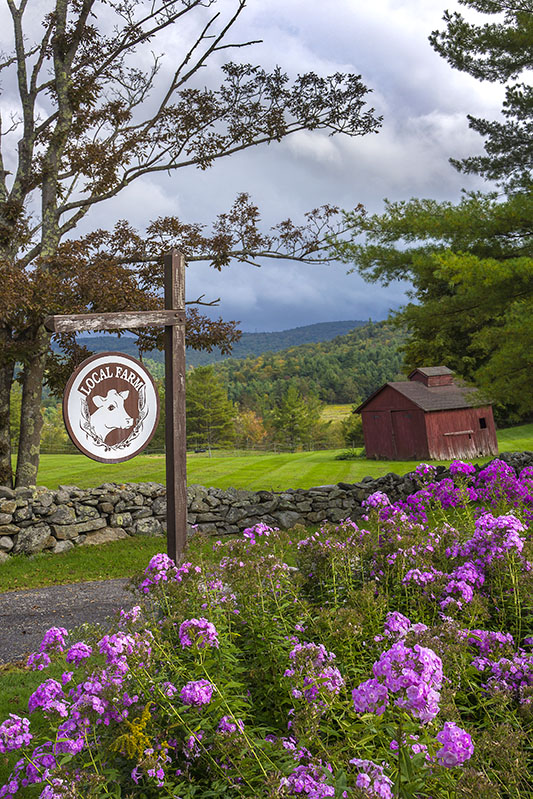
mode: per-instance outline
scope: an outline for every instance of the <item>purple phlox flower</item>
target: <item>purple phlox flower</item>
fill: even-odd
[[[289,654],[291,661],[291,667],[285,670],[284,676],[293,678],[292,695],[296,698],[304,697],[308,702],[315,702],[325,690],[329,693],[338,694],[344,685],[344,680],[339,670],[331,664],[335,659],[335,654],[327,651],[324,645],[311,642],[305,642],[296,644]]]
[[[443,728],[436,736],[437,740],[443,745],[436,753],[437,762],[444,767],[449,768],[462,764],[472,756],[474,749],[470,735],[463,729],[459,727],[453,722],[446,722]]]
[[[236,733],[238,729],[240,732],[244,732],[244,724],[242,720],[233,718],[229,716],[223,716],[220,721],[217,727],[217,730],[222,733],[226,733],[231,734]]]
[[[390,499],[386,493],[380,491],[376,491],[370,495],[361,503],[362,507],[370,509],[383,507],[391,505]]]
[[[517,478],[513,469],[502,460],[496,459],[479,472],[476,479],[476,486],[480,498],[492,503],[497,503],[501,498],[513,503],[530,499],[531,487],[527,480]]]
[[[210,603],[218,605],[230,604],[235,605],[236,603],[236,595],[230,592],[229,586],[221,580],[217,578],[215,579],[210,579],[205,582],[200,583],[198,587],[202,593],[209,596]],[[201,608],[207,608],[209,604],[205,603]]]
[[[197,574],[201,574],[202,570],[200,566],[194,565],[190,562],[186,562],[179,565],[174,576],[174,580],[179,583],[183,581],[184,577],[192,573]]]
[[[65,797],[72,795],[68,785],[67,785],[63,779],[59,778],[53,778],[44,788],[40,794],[38,799],[65,799]]]
[[[201,748],[200,743],[204,735],[204,730],[199,730],[185,740],[183,747],[183,753],[187,759],[197,759],[201,754]]]
[[[319,799],[335,795],[335,788],[328,783],[331,779],[331,766],[328,764],[323,765],[320,761],[317,765],[311,763],[298,765],[288,777],[283,777],[280,781],[280,788],[284,788],[289,791],[289,795],[301,795],[309,797],[309,799]]]
[[[42,652],[35,652],[29,655],[26,665],[33,670],[41,671],[48,667],[52,661],[46,652],[40,651]]]
[[[171,760],[167,753],[167,749],[160,746],[158,752],[153,748],[148,748],[144,750],[143,756],[141,762],[134,768],[130,774],[133,781],[137,784],[143,776],[153,780],[158,787],[164,787],[165,775],[165,767]]]
[[[430,566],[426,571],[422,571],[421,569],[417,568],[410,569],[405,575],[402,581],[404,583],[413,582],[420,586],[424,586],[435,581],[438,578],[443,576],[443,573]]]
[[[66,654],[66,662],[78,665],[84,660],[90,657],[92,653],[92,648],[83,642],[77,642],[69,648]]]
[[[410,620],[406,616],[396,611],[387,613],[384,625],[384,635],[390,638],[395,638],[399,640],[403,639],[409,633],[413,633],[420,634],[424,632],[428,629],[427,625],[420,623],[412,624]]]
[[[438,501],[443,508],[448,508],[462,506],[467,502],[475,501],[478,497],[476,489],[472,486],[469,486],[461,488],[457,487],[452,478],[445,478],[431,485],[431,491],[435,500]]]
[[[487,690],[494,692],[504,692],[512,694],[518,698],[520,691],[533,686],[533,655],[521,651],[509,657],[503,657],[496,661],[486,657],[480,656],[473,659],[472,664],[479,671],[487,675],[487,682],[482,686]]]
[[[475,468],[472,464],[459,460],[455,460],[450,464],[449,471],[453,476],[457,475],[461,475],[468,476],[475,474]]]
[[[348,762],[359,771],[356,781],[356,785],[364,790],[372,797],[378,797],[381,799],[393,799],[392,788],[393,784],[391,779],[385,775],[383,766],[377,764],[370,760],[354,758]]]
[[[458,594],[463,602],[469,603],[473,599],[475,587],[481,587],[485,580],[485,575],[475,563],[467,562],[457,568],[447,576],[448,581],[444,589],[446,594],[450,596],[454,594]],[[444,599],[441,603],[441,608],[445,607],[449,604],[449,600]]]
[[[411,627],[411,620],[396,610],[392,612],[388,612],[384,624],[384,632],[387,637],[404,637]]]
[[[63,736],[60,732],[61,726],[58,730],[57,742],[54,745],[54,755],[65,754],[75,755],[81,752],[84,748],[86,744],[86,739],[84,735],[74,730],[75,737],[71,738],[67,735]]]
[[[413,473],[419,476],[427,477],[428,476],[435,477],[437,470],[435,465],[430,464],[422,462],[415,469]]]
[[[511,514],[495,517],[489,513],[484,513],[475,521],[475,534],[462,545],[450,548],[446,551],[447,555],[453,557],[459,556],[476,558],[480,561],[489,564],[495,559],[502,558],[508,552],[521,553],[524,546],[525,540],[520,534],[526,532],[526,528],[520,520]]]
[[[151,646],[153,635],[150,630],[145,630],[141,633],[130,634],[120,631],[111,635],[104,635],[98,643],[99,651],[106,656],[106,660],[108,664],[116,665],[121,663],[126,665],[128,656],[133,655],[142,659],[146,663],[151,658]]]
[[[134,623],[140,619],[141,613],[141,606],[137,605],[127,611],[123,610],[125,609],[120,609],[119,618],[119,623],[121,626],[128,623]]]
[[[62,652],[65,644],[65,639],[68,635],[67,629],[60,627],[52,627],[46,631],[39,648],[40,652],[44,652],[57,651]]]
[[[205,618],[193,618],[183,622],[180,626],[179,631],[179,637],[182,648],[191,647],[195,645],[200,649],[205,648],[206,646],[218,648],[219,644],[217,631],[214,625]]]
[[[389,693],[387,687],[374,678],[371,678],[360,684],[357,688],[352,691],[352,698],[355,710],[360,713],[370,712],[380,716],[384,712],[389,703]]]
[[[55,757],[51,752],[47,751],[53,744],[47,743],[34,749],[31,755],[31,761],[26,766],[26,776],[27,784],[33,785],[35,783],[43,782],[50,778],[50,772],[58,766]]]
[[[28,707],[30,714],[40,707],[45,711],[55,711],[65,718],[68,714],[67,709],[67,705],[61,684],[53,679],[48,679],[42,683],[30,697],[28,703]]]
[[[139,587],[140,591],[146,594],[158,585],[170,582],[176,582],[181,583],[186,575],[193,573],[197,574],[201,573],[201,566],[194,566],[189,562],[182,563],[179,567],[164,553],[160,553],[152,557],[144,573],[145,577]]]
[[[430,759],[429,755],[427,755],[428,750],[428,746],[419,742],[419,736],[411,734],[402,736],[402,747],[408,747],[411,751],[410,758],[417,754],[423,753],[426,754],[426,761]],[[398,740],[393,739],[390,743],[389,747],[391,751],[397,751],[400,749]]]
[[[205,679],[203,679],[196,681],[191,681],[184,685],[180,693],[180,697],[183,703],[186,705],[199,707],[208,704],[211,700],[213,694],[214,686],[211,682]]]
[[[305,642],[296,644],[289,654],[289,658],[297,663],[312,663],[315,669],[333,661],[336,657],[334,653],[328,652],[323,644],[317,644],[313,642]]]
[[[439,708],[440,693],[443,677],[441,659],[430,649],[417,644],[413,647],[407,647],[403,641],[398,641],[388,650],[382,653],[379,659],[373,666],[374,678],[363,683],[352,693],[355,709],[359,712],[373,712],[381,715],[391,701],[391,694],[397,694],[392,703],[407,710],[414,716],[425,722],[429,721],[437,715]]]
[[[258,523],[249,528],[246,528],[243,532],[243,537],[249,539],[251,544],[255,544],[257,536],[262,537],[260,536],[268,537],[273,532],[277,531],[279,528],[273,528],[263,523]]]
[[[8,719],[0,724],[0,753],[4,754],[18,749],[29,744],[34,736],[29,732],[30,724],[29,719],[20,717],[15,714],[10,714]]]
[[[167,681],[160,684],[160,688],[166,697],[171,698],[178,693],[178,689],[170,682]]]
[[[466,638],[469,645],[476,647],[480,654],[492,654],[496,651],[511,647],[514,649],[515,644],[514,639],[511,633],[504,633],[497,631],[489,631],[478,629],[467,631],[462,632],[462,637]]]

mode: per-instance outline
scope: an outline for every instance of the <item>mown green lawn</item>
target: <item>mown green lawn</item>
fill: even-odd
[[[233,487],[254,490],[267,489],[305,488],[342,481],[355,482],[366,476],[379,476],[391,471],[403,474],[413,469],[417,461],[384,461],[366,460],[338,461],[334,458],[341,450],[288,453],[268,453],[215,451],[211,458],[205,453],[187,455],[188,483],[224,488]],[[72,484],[82,487],[97,486],[105,482],[139,482],[144,481],[165,482],[165,460],[163,455],[143,455],[121,464],[107,465],[93,461],[81,455],[42,455],[38,483],[55,489],[60,484]],[[533,450],[533,423],[499,431],[498,436],[500,451]]]
[[[0,592],[47,586],[51,585],[120,578],[129,578],[143,570],[153,555],[166,550],[166,540],[162,537],[134,537],[90,547],[77,547],[62,554],[42,553],[29,557],[22,555],[13,557],[1,565]]]

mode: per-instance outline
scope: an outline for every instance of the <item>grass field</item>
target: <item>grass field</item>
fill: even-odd
[[[353,405],[351,404],[330,404],[323,407],[321,414],[322,421],[328,421],[337,422],[341,421],[350,415]]]
[[[280,490],[288,488],[308,488],[312,486],[340,482],[355,482],[366,476],[379,476],[391,471],[403,474],[415,468],[416,461],[384,461],[366,460],[340,461],[334,460],[339,450],[289,453],[268,453],[215,451],[210,458],[207,453],[191,454],[187,457],[188,483],[224,488],[233,487],[254,490]],[[105,482],[139,482],[144,481],[165,482],[165,460],[163,455],[143,455],[121,464],[113,465],[100,464],[81,455],[42,455],[38,483],[54,489],[60,484],[72,484],[82,487],[97,486]],[[500,451],[533,450],[533,423],[499,431],[498,436]]]

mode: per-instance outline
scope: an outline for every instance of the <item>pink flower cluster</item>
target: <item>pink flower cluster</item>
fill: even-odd
[[[451,476],[461,475],[466,476],[470,476],[475,474],[475,468],[472,464],[458,460],[454,460],[450,465],[449,469]]]
[[[332,767],[328,764],[325,765],[308,763],[297,766],[291,774],[287,777],[282,778],[280,782],[280,788],[284,788],[288,791],[289,795],[301,795],[309,797],[309,799],[321,799],[335,795],[335,788],[328,783],[331,778]]]
[[[86,659],[90,657],[92,653],[92,648],[83,642],[77,642],[70,647],[66,654],[66,663],[72,663],[77,666]]]
[[[185,705],[200,707],[210,703],[213,694],[214,688],[212,683],[206,679],[202,679],[197,681],[190,681],[184,685],[180,693],[180,698]]]
[[[214,625],[205,618],[195,618],[184,621],[180,626],[179,631],[179,637],[182,648],[191,647],[195,645],[200,649],[207,647],[213,647],[218,648],[218,634]]]
[[[314,702],[318,700],[321,694],[325,691],[331,694],[338,694],[344,685],[344,680],[338,668],[330,664],[335,660],[335,654],[327,651],[324,645],[308,642],[296,644],[289,654],[289,657],[294,664],[284,672],[284,676],[294,678],[293,682],[292,695],[296,698],[304,697],[308,702]]]
[[[244,730],[244,722],[240,719],[234,719],[229,716],[223,716],[220,721],[217,728],[218,732],[226,734],[233,734],[237,732],[237,730],[242,733]]]
[[[60,627],[51,627],[45,634],[40,645],[40,652],[47,652],[54,651],[63,652],[65,644],[65,639],[68,635],[67,629]]]
[[[32,735],[29,731],[30,723],[28,719],[19,717],[18,715],[10,714],[9,718],[0,725],[0,754],[4,754],[28,745],[32,739]]]
[[[470,736],[466,731],[459,727],[453,722],[446,722],[442,730],[437,734],[436,738],[443,746],[436,752],[436,759],[439,764],[448,768],[454,767],[463,763],[472,756],[474,749]]]
[[[370,509],[378,509],[391,504],[388,495],[385,493],[380,491],[376,491],[363,500],[361,504],[363,508]]]
[[[504,657],[495,661],[489,658],[481,656],[473,659],[472,665],[479,671],[489,677],[484,685],[485,689],[492,692],[497,692],[501,691],[515,695],[519,701],[523,700],[523,691],[533,686],[533,655],[521,650],[509,657]]]
[[[182,564],[178,567],[172,559],[164,553],[158,553],[152,557],[144,573],[145,577],[138,588],[142,593],[147,594],[157,586],[163,583],[173,581],[180,583],[189,572],[201,573],[201,568],[188,562]]]
[[[417,644],[413,647],[407,647],[403,641],[398,641],[388,650],[382,653],[379,659],[373,666],[374,677],[360,684],[351,694],[356,712],[370,712],[381,715],[391,703],[391,694],[397,695],[392,701],[397,706],[405,709],[425,723],[432,720],[439,711],[440,692],[443,676],[441,659],[430,649]]]
[[[67,705],[62,687],[60,683],[53,679],[46,679],[31,695],[28,702],[28,708],[30,713],[34,712],[37,708],[41,708],[45,711],[53,711],[58,713],[63,717],[67,717]]]
[[[475,523],[475,532],[472,538],[461,545],[456,545],[448,549],[446,554],[450,557],[475,557],[483,564],[490,564],[492,560],[501,558],[508,552],[521,553],[525,543],[524,539],[520,534],[526,532],[526,527],[519,519],[512,515],[506,515],[495,517],[489,513],[484,513]]]
[[[393,799],[392,786],[393,784],[391,779],[385,775],[383,767],[370,760],[357,758],[354,758],[348,762],[356,767],[359,772],[356,779],[356,786],[372,797],[378,797],[381,799]]]

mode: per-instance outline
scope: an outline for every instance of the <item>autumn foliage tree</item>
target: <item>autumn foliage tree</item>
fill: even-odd
[[[234,256],[244,260],[263,254],[290,257],[320,257],[314,214],[309,231],[285,222],[269,237],[261,236],[250,204],[243,202],[217,220],[210,236],[205,237],[200,227],[170,217],[152,222],[145,241],[125,223],[110,231],[100,231],[73,241],[74,231],[93,208],[149,174],[190,167],[208,168],[220,159],[255,145],[277,141],[299,130],[323,130],[355,136],[377,130],[379,121],[365,105],[366,89],[357,75],[299,75],[292,83],[278,67],[271,72],[247,63],[225,63],[218,86],[201,84],[201,71],[210,60],[219,64],[220,54],[256,43],[233,41],[230,34],[245,9],[246,0],[46,0],[37,7],[28,0],[5,0],[13,34],[13,47],[0,59],[3,87],[9,89],[12,114],[0,120],[0,277],[2,288],[0,312],[0,484],[12,485],[9,434],[9,399],[16,363],[22,364],[22,402],[16,485],[34,484],[38,467],[41,389],[47,370],[53,380],[60,366],[50,362],[50,339],[42,320],[50,313],[133,309],[157,306],[161,251],[170,244],[181,247],[190,258],[207,258],[219,269]],[[189,343],[195,341],[201,346],[231,341],[233,328],[211,323],[191,311],[188,322]],[[173,31],[188,31],[190,38],[176,35],[171,59],[163,57],[163,38]],[[64,350],[75,360],[80,355],[73,340],[63,339]]]

